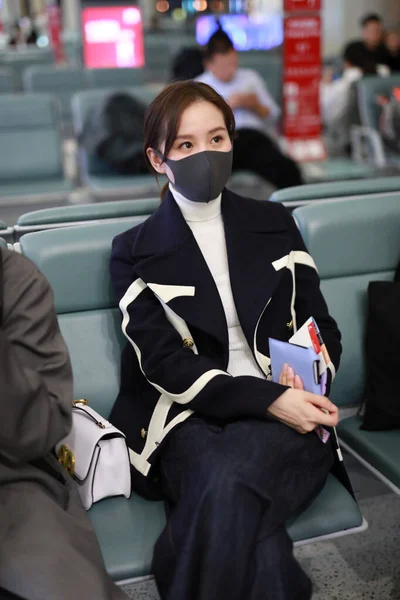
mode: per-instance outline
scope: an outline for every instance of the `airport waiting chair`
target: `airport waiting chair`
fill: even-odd
[[[143,68],[103,68],[99,69],[88,69],[87,72],[89,87],[102,89],[107,88],[112,88],[117,89],[143,85],[145,82],[145,74]]]
[[[381,280],[385,281],[392,280],[400,254],[400,193],[386,197],[384,202],[379,202],[372,196],[363,198],[361,211],[358,199],[349,199],[338,207],[336,203],[315,204],[295,209],[294,214],[310,254],[315,258],[321,279],[321,286],[331,314],[336,320],[342,333],[343,354],[339,371],[333,383],[330,397],[340,408],[343,416],[348,415],[339,423],[338,432],[344,446],[394,490],[400,494],[400,430],[370,432],[360,430],[362,418],[357,415],[364,397],[365,369],[364,344],[367,315],[367,289],[370,281]]]
[[[4,238],[0,237],[0,247],[8,248],[6,247],[8,246],[6,240],[5,242]]]
[[[57,102],[52,96],[36,94],[28,95],[6,94],[0,96],[0,199],[6,199],[14,202],[45,201],[66,201],[69,193],[72,189],[72,183],[64,177],[61,150],[61,138],[59,128],[59,118]]]
[[[360,131],[360,136],[364,136],[368,140],[375,165],[379,167],[394,165],[398,167],[400,163],[400,154],[395,154],[387,150],[383,143],[379,128],[379,121],[381,113],[381,109],[377,101],[379,96],[390,97],[394,87],[400,87],[400,72],[387,77],[371,76],[365,77],[356,83],[359,111],[361,124]]]
[[[275,191],[270,198],[271,201],[280,202],[284,204],[292,210],[296,207],[313,203],[318,203],[335,200],[341,201],[346,200],[351,197],[363,199],[365,196],[374,195],[378,203],[382,197],[400,192],[400,177],[385,177],[387,178],[365,179],[350,181],[340,181],[297,186]]]
[[[146,217],[153,213],[160,206],[160,197],[154,198],[116,201],[87,204],[79,204],[67,206],[43,209],[23,214],[19,218],[14,230],[16,241],[24,234],[36,231],[81,225],[91,222],[96,223],[100,223],[125,220],[130,223],[131,217],[137,216]],[[0,235],[2,235],[1,224],[0,222]]]
[[[11,69],[14,77],[15,89],[19,91],[22,90],[22,74],[26,68],[36,65],[54,64],[54,56],[52,48],[40,49],[33,47],[28,47],[24,49],[3,50],[0,55],[0,66]]]
[[[89,86],[87,71],[78,67],[43,65],[36,65],[25,69],[23,76],[23,88],[25,92],[46,93],[50,93],[54,95],[58,98],[61,108],[62,122],[65,127],[71,126],[72,122],[71,102],[73,94],[81,90],[86,90]]]
[[[78,155],[80,177],[83,184],[88,186],[90,192],[95,200],[112,199],[125,199],[151,197],[159,195],[163,182],[161,177],[159,186],[151,174],[126,176],[116,175],[110,172],[108,166],[96,157],[89,154],[79,141],[83,130],[84,124],[90,112],[96,109],[105,99],[108,95],[112,95],[115,91],[108,89],[86,91],[75,94],[72,100],[73,130],[79,144]],[[139,100],[148,105],[162,88],[158,86],[139,86],[118,90],[130,93]]]
[[[262,51],[251,52],[239,52],[239,59],[240,67],[257,71],[261,76],[265,82],[270,93],[279,106],[282,106],[282,76],[283,70],[281,57],[273,55],[269,52]]]
[[[120,355],[125,342],[120,328],[120,315],[113,295],[108,266],[112,239],[118,234],[139,221],[141,217],[136,217],[129,223],[125,221],[76,227],[33,233],[22,236],[20,243],[22,253],[34,261],[48,279],[53,289],[60,326],[70,353],[74,376],[74,396],[87,398],[90,405],[107,418],[118,392]],[[110,498],[95,504],[88,512],[98,537],[107,569],[114,580],[121,582],[150,573],[153,547],[165,523],[164,507],[162,502],[149,502],[132,493],[132,498]],[[329,475],[325,488],[310,507],[288,526],[291,537],[298,544],[321,540],[365,529],[365,523],[354,499],[333,475]]]
[[[13,71],[9,68],[4,67],[0,67],[0,94],[7,93],[14,93],[16,86]]]

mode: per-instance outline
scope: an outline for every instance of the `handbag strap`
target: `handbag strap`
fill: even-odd
[[[106,429],[105,424],[95,418],[92,414],[83,408],[84,407],[74,405],[73,410],[81,411],[83,412],[95,422],[101,429]]]

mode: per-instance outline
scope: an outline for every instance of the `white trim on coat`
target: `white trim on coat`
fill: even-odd
[[[195,286],[167,285],[152,283],[148,283],[147,286],[152,290],[155,295],[166,303],[177,297],[185,296],[192,297],[195,295]]]
[[[141,352],[138,346],[127,333],[127,329],[130,318],[127,308],[134,301],[147,286],[141,279],[136,279],[129,287],[119,304],[120,309],[123,315],[122,328],[123,333],[133,347],[137,356],[139,365],[142,373],[149,383],[162,394],[168,397],[172,400],[180,404],[186,404],[192,401],[214,377],[221,375],[231,377],[231,375],[225,371],[218,369],[212,369],[203,373],[191,386],[181,393],[173,393],[166,390],[154,382],[150,381],[147,377],[142,367]]]
[[[198,356],[198,351],[194,341],[191,333],[185,321],[174,311],[168,305],[164,299],[157,294],[155,290],[150,286],[154,286],[154,284],[147,284],[150,288],[157,297],[163,308],[165,312],[167,319],[181,336],[183,340],[187,337],[193,341],[193,345],[191,349]]]

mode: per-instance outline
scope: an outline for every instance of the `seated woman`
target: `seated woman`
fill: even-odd
[[[144,496],[167,499],[169,521],[155,547],[153,569],[162,599],[173,600],[206,600],[235,599],[305,600],[311,598],[311,582],[292,555],[292,543],[285,529],[285,521],[306,507],[322,489],[334,461],[333,447],[323,443],[314,430],[317,425],[335,426],[339,411],[326,397],[307,393],[291,368],[285,367],[279,383],[271,382],[268,337],[287,341],[311,315],[316,319],[332,359],[332,374],[338,367],[341,348],[339,332],[320,291],[316,268],[289,213],[282,205],[243,198],[224,188],[231,172],[235,124],[231,108],[211,87],[194,81],[170,83],[148,108],[145,121],[145,144],[147,159],[155,174],[167,174],[170,186],[159,209],[144,223],[114,238],[110,271],[123,318],[122,329],[129,342],[122,355],[120,391],[110,419],[126,433],[133,470],[133,488]]]

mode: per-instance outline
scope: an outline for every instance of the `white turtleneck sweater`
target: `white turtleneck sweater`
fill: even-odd
[[[227,321],[229,342],[229,356],[228,371],[232,376],[247,375],[264,378],[264,375],[258,366],[251,351],[241,327],[234,302],[230,280],[224,228],[221,212],[221,193],[216,199],[206,203],[193,202],[184,197],[170,183],[170,189],[181,211],[184,218],[191,230],[202,253],[214,280],[219,293]]]

